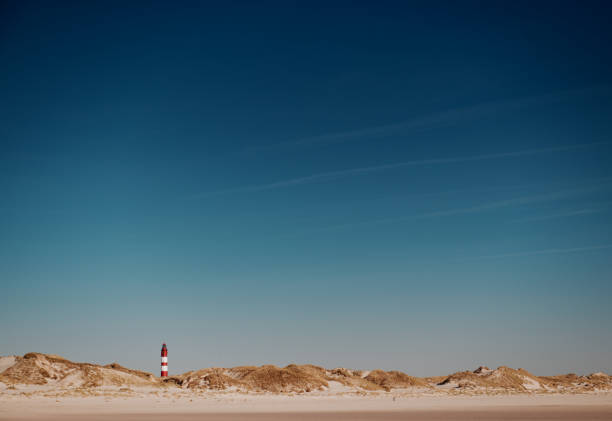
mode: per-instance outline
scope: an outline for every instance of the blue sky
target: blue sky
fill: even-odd
[[[538,373],[612,371],[612,276],[612,63],[609,6],[604,2],[577,3],[555,2],[441,3],[297,2],[219,4],[184,2],[177,6],[153,2],[22,3],[5,1],[0,8],[0,280],[5,301],[0,310],[0,354],[55,353],[78,361],[113,362],[157,373],[161,341],[168,342],[170,373],[208,366],[296,363],[403,370],[414,375],[435,375],[482,365],[523,367]]]

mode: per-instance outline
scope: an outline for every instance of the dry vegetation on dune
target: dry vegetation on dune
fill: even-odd
[[[326,372],[330,381],[335,381],[347,387],[369,391],[384,390],[381,386],[377,384],[365,379],[365,376],[369,373],[356,370],[351,370],[343,368],[337,368]]]
[[[572,373],[564,375],[550,376],[539,377],[540,380],[546,384],[549,388],[575,390],[576,391],[593,391],[611,389],[612,387],[612,377],[604,373],[595,373],[585,376],[581,376]]]
[[[373,370],[364,379],[378,385],[387,391],[396,388],[421,387],[428,387],[430,386],[425,380],[410,376],[402,372],[396,371],[391,371],[387,372],[380,370]]]
[[[441,386],[449,385],[461,388],[470,388],[474,389],[478,388],[501,389],[517,391],[527,391],[540,388],[541,384],[538,378],[525,370],[521,369],[516,370],[508,367],[502,366],[494,370],[482,366],[472,372],[468,371],[455,373],[449,376],[438,384]]]
[[[513,369],[505,366],[501,366],[494,370],[484,367],[480,367],[472,372],[468,371],[455,373],[442,380],[438,385],[458,389],[487,390],[499,390],[515,392],[565,392],[576,393],[597,391],[612,390],[612,377],[602,373],[596,373],[586,376],[579,376],[572,374],[553,376],[536,376],[523,369]]]
[[[78,363],[70,361],[58,356],[35,353],[29,353],[21,357],[14,357],[13,364],[0,373],[0,381],[7,384],[53,385],[59,387],[72,387],[85,388],[105,386],[144,386],[156,384],[157,380],[152,374],[125,368],[117,364],[112,364],[105,366],[87,363]]]
[[[205,390],[216,391],[264,392],[275,393],[352,393],[386,392],[397,390],[433,393],[579,393],[599,391],[612,391],[612,377],[603,373],[595,373],[588,376],[566,375],[538,377],[522,369],[514,369],[503,366],[493,370],[483,366],[473,371],[458,372],[450,375],[424,378],[413,377],[399,371],[385,371],[381,370],[363,371],[338,368],[329,370],[318,366],[292,364],[282,368],[272,365],[256,366],[243,366],[231,368],[207,368],[161,379],[148,373],[123,367],[116,363],[103,366],[89,363],[76,363],[55,355],[30,353],[20,357],[0,357],[0,391],[14,390],[16,385],[28,385],[46,390],[70,390],[86,395],[97,388],[114,387],[118,392],[131,391],[130,387],[150,387],[163,390],[170,388],[200,393]]]
[[[311,392],[317,390],[322,391],[330,387],[329,382],[336,382],[345,387],[369,391],[387,391],[398,388],[419,387],[432,387],[425,380],[409,376],[404,373],[397,371],[386,372],[381,370],[377,370],[365,373],[360,371],[341,368],[329,370],[313,365],[292,365],[281,368],[271,365],[256,367],[250,366],[236,367],[228,369],[220,368],[205,369],[167,378],[166,382],[189,388],[198,388],[224,390],[231,388],[254,391],[281,392]]]
[[[206,369],[188,373],[176,377],[178,384],[189,388],[201,388],[220,389],[235,388],[247,390],[275,392],[307,392],[328,386],[324,376],[325,370],[319,367],[290,365],[284,368],[280,368],[272,365],[265,365],[260,367],[245,366],[226,369],[220,368]]]

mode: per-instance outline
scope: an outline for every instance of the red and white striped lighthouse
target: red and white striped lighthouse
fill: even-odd
[[[168,352],[167,347],[165,343],[163,343],[161,351],[161,377],[167,377],[168,375]]]

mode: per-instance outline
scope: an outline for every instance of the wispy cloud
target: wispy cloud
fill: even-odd
[[[595,143],[569,145],[556,147],[533,149],[518,151],[468,156],[420,160],[406,161],[387,164],[354,168],[336,171],[318,173],[300,177],[287,179],[265,184],[238,187],[231,189],[202,193],[194,195],[193,198],[199,198],[236,193],[258,192],[288,187],[329,181],[337,179],[414,166],[437,165],[481,161],[495,159],[514,158],[542,154],[575,150],[610,144],[610,142],[593,142]]]
[[[570,189],[549,193],[525,196],[502,200],[492,201],[473,206],[447,209],[419,214],[410,215],[402,217],[386,218],[367,221],[360,223],[343,224],[322,228],[322,231],[355,228],[361,226],[367,226],[391,224],[414,220],[419,220],[439,217],[443,217],[466,214],[472,214],[495,210],[517,206],[554,201],[577,195],[599,190],[602,186],[593,186],[588,188]]]
[[[545,215],[525,218],[517,219],[510,222],[525,222],[540,221],[552,219],[571,217],[584,215],[588,215],[596,213],[600,213],[605,211],[605,209],[581,209],[577,210]]]
[[[344,142],[357,140],[365,138],[374,138],[417,130],[425,130],[457,124],[464,121],[472,120],[528,107],[540,106],[566,100],[570,100],[584,96],[591,95],[595,92],[608,94],[610,87],[606,86],[599,86],[572,90],[560,91],[542,95],[487,102],[471,106],[461,107],[427,115],[404,121],[390,124],[329,133],[283,142],[271,145],[247,148],[248,151],[257,151],[309,145]]]
[[[452,261],[460,262],[481,260],[496,259],[541,255],[562,254],[583,252],[607,249],[612,248],[612,244],[607,244],[605,245],[599,245],[584,247],[568,248],[562,249],[556,248],[540,250],[500,254],[479,256],[456,259],[452,259]]]
[[[497,201],[494,201],[470,207],[460,208],[431,212],[418,216],[418,218],[429,218],[447,216],[462,214],[471,214],[486,211],[510,207],[558,200],[577,194],[581,194],[587,191],[591,191],[594,189],[591,188],[587,189],[582,189],[568,190],[538,195],[533,195]]]

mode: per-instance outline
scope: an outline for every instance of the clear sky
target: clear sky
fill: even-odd
[[[537,373],[612,371],[612,37],[609,2],[247,2],[241,3],[171,2],[1,2],[0,11],[0,354],[55,353],[77,361],[113,362],[158,373],[160,343],[168,342],[170,373],[211,366],[305,363],[334,367],[399,369],[414,375],[436,375],[485,365],[523,367]]]

